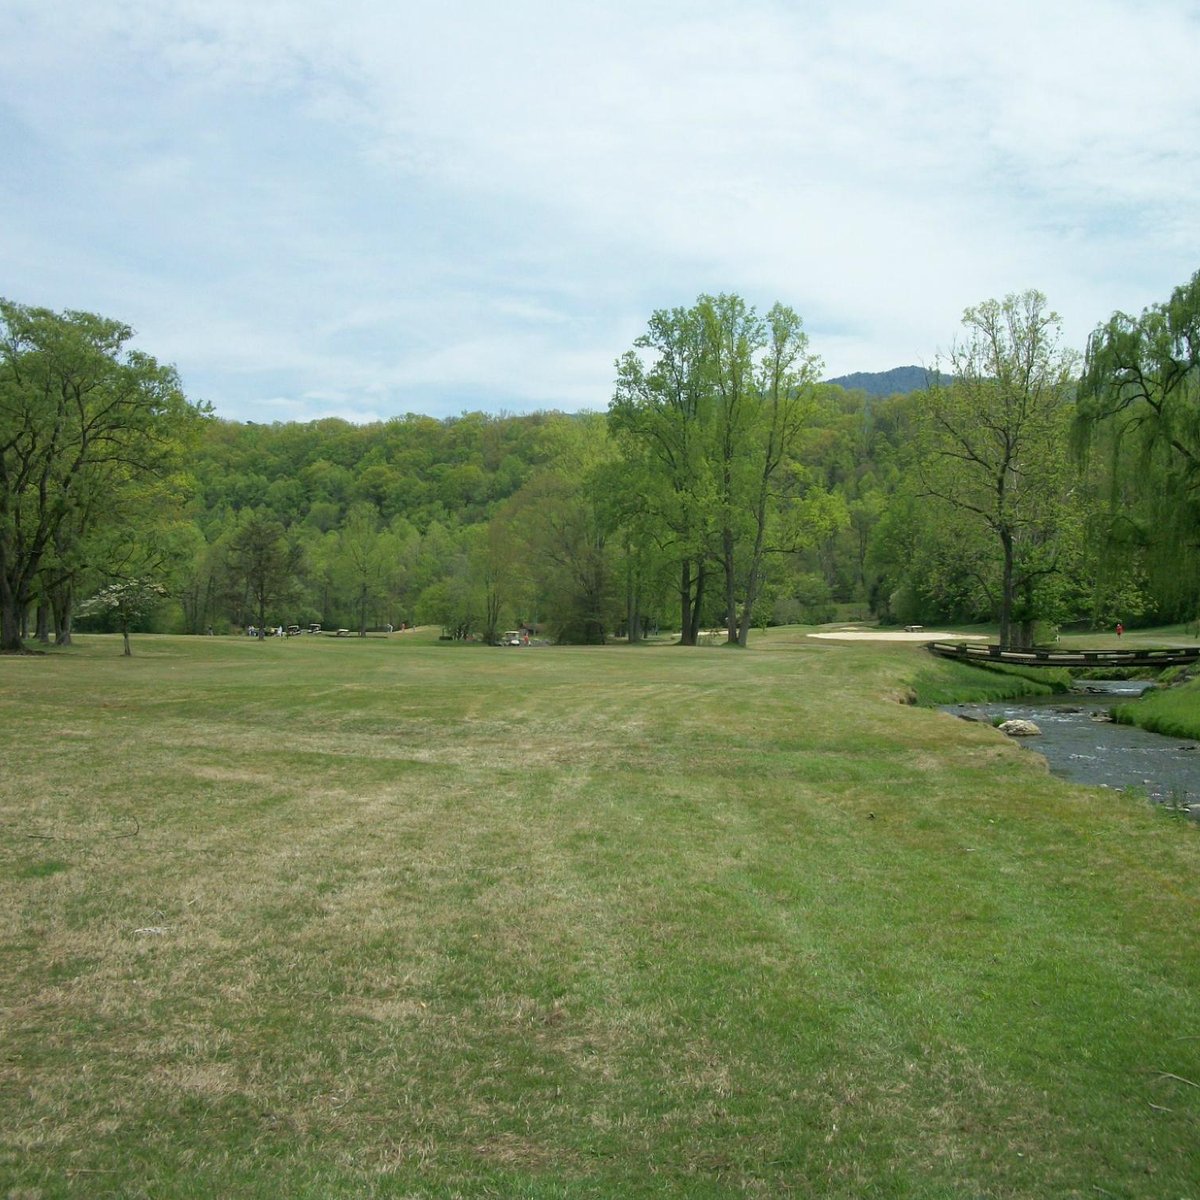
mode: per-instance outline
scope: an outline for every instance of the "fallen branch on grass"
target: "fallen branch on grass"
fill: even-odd
[[[1173,1080],[1185,1084],[1194,1088],[1200,1089],[1200,1083],[1190,1080],[1173,1073],[1164,1071],[1159,1073],[1159,1078],[1163,1078]]]
[[[138,836],[140,832],[140,821],[135,814],[132,818],[135,827],[130,831],[118,833],[109,833],[97,835],[97,839],[90,839],[72,836],[29,833],[22,835],[29,840],[36,840],[74,842],[93,840],[120,840]]]

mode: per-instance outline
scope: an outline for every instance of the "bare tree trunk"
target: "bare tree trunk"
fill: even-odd
[[[499,616],[502,604],[499,589],[494,582],[488,584],[485,591],[485,627],[484,631],[485,641],[491,644],[496,642],[498,638],[498,632]]]
[[[707,573],[704,565],[700,563],[697,573],[693,598],[693,604],[688,623],[687,632],[688,639],[685,644],[694,646],[698,644]]]
[[[20,606],[9,579],[4,573],[0,571],[0,652],[20,652],[22,648],[22,626]]]
[[[685,558],[681,564],[679,588],[680,602],[680,639],[681,645],[695,645],[697,638],[697,630],[693,627],[691,562]]]
[[[73,611],[74,592],[72,583],[68,582],[58,589],[52,600],[55,628],[55,643],[60,646],[70,645],[72,641]]]
[[[1003,565],[1001,603],[999,618],[999,646],[1002,651],[1012,648],[1012,616],[1014,604],[1014,552],[1012,534],[1006,529],[1001,532],[1003,552]]]
[[[50,607],[47,601],[43,598],[38,601],[36,608],[36,639],[40,644],[49,645],[50,641]]]
[[[738,644],[742,647],[748,646],[748,636],[753,616],[754,606],[757,600],[759,584],[759,572],[757,568],[752,570],[747,586],[747,591],[738,632]]]
[[[736,598],[736,579],[735,544],[733,531],[727,527],[722,534],[722,560],[725,588],[725,616],[727,644],[735,644],[738,639],[738,622]]]
[[[642,630],[640,616],[640,603],[638,571],[633,564],[630,548],[627,542],[626,547],[626,633],[628,643],[632,645],[642,640]]]

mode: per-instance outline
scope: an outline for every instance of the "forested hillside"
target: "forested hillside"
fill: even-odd
[[[658,629],[691,644],[710,628],[743,645],[754,626],[852,615],[901,622],[1000,620],[1003,640],[1020,645],[1063,623],[1191,619],[1197,612],[1200,451],[1200,274],[1136,319],[1118,313],[1096,330],[1084,356],[1061,344],[1057,319],[1036,291],[968,309],[954,355],[912,392],[906,375],[891,396],[822,382],[798,315],[780,304],[760,315],[735,296],[700,297],[692,307],[659,311],[621,361],[607,413],[403,417],[359,427],[340,420],[268,425],[228,423],[183,400],[173,373],[122,349],[127,332],[96,324],[100,319],[6,305],[0,416],[0,585],[7,649],[30,637],[67,641],[81,601],[107,588],[138,602],[89,619],[200,633],[307,624],[359,631],[403,623],[439,624],[449,636],[488,639],[523,624],[565,641],[597,642]],[[48,394],[75,400],[46,407]]]
[[[930,372],[926,368],[913,365],[900,367],[880,372],[857,372],[829,379],[828,382],[848,390],[861,391],[869,395],[881,397],[908,393],[925,389],[928,385]]]

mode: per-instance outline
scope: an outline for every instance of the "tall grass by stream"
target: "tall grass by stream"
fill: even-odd
[[[1116,706],[1114,713],[1115,719],[1169,736],[1200,740],[1200,680],[1193,680],[1159,691],[1151,691],[1135,702]]]
[[[442,1197],[779,1196],[1191,1196],[1200,1173],[1200,843],[1197,829],[1054,779],[995,731],[902,702],[959,692],[961,664],[933,662],[919,647],[821,644],[784,631],[741,653],[715,649],[490,649],[439,645],[432,639],[135,639],[135,658],[122,659],[119,638],[86,638],[76,651],[0,661],[0,707],[8,750],[0,761],[0,1007],[0,1193],[12,1196]]]

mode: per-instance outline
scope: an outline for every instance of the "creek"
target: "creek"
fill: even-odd
[[[1075,782],[1119,790],[1134,789],[1145,793],[1152,802],[1188,809],[1193,819],[1200,819],[1200,743],[1163,735],[1101,719],[1113,706],[1134,699],[1150,686],[1142,681],[1087,681],[1079,685],[1086,690],[1060,695],[988,703],[945,705],[941,710],[958,716],[990,723],[1017,718],[1035,722],[1042,735],[1019,739],[1025,749],[1043,755],[1052,773]]]

